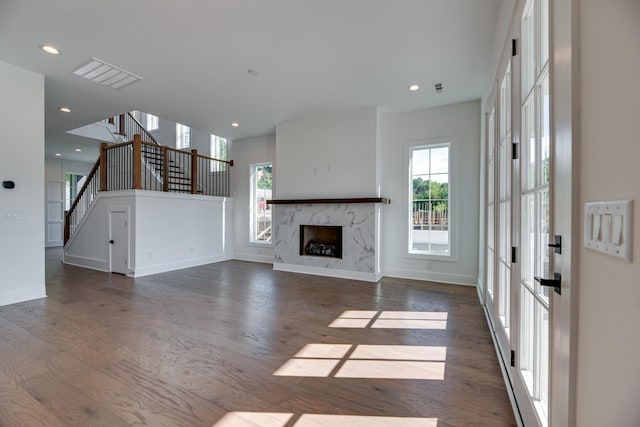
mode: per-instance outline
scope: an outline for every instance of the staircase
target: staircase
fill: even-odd
[[[160,145],[155,139],[135,118],[130,112],[107,120],[118,129],[116,134],[129,142],[110,145],[106,143],[101,144],[99,157],[69,210],[65,214],[65,226],[64,239],[65,245],[88,213],[99,192],[108,191],[119,191],[131,189],[205,195],[209,196],[230,197],[230,171],[233,161],[220,160],[198,154],[197,150],[186,151]]]

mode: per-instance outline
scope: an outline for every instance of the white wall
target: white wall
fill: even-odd
[[[0,188],[0,286],[0,306],[37,298],[45,297],[44,252],[44,180],[44,77],[0,61],[0,92],[5,102],[0,102],[0,126],[3,136],[0,145],[0,181],[11,180],[17,185],[11,190]],[[26,219],[18,220],[8,220],[6,213],[20,213]]]
[[[363,108],[351,112],[286,122],[276,126],[276,161],[279,165],[275,178],[275,194],[278,199],[300,198],[376,197],[376,159],[377,113],[376,108]]]
[[[269,245],[250,243],[249,227],[250,221],[250,165],[255,163],[272,162],[274,166],[273,171],[276,180],[279,173],[279,168],[275,163],[275,135],[268,135],[259,137],[234,141],[233,148],[234,165],[231,169],[232,173],[232,178],[235,219],[234,224],[234,259],[269,263],[273,263],[273,247]]]
[[[383,161],[382,196],[391,198],[391,204],[382,207],[382,221],[383,275],[388,276],[474,285],[477,283],[478,269],[479,200],[480,182],[479,170],[480,160],[480,101],[473,101],[443,107],[403,113],[382,114],[380,118],[380,139]],[[455,245],[455,261],[442,261],[411,257],[407,254],[408,224],[408,196],[405,160],[406,143],[418,143],[441,138],[449,139],[451,143],[452,172],[450,176],[452,200],[452,240]]]
[[[634,199],[634,258],[632,264],[584,249],[579,252],[580,261],[577,396],[577,426],[640,426],[640,365],[637,358],[640,353],[640,336],[637,329],[640,324],[640,185],[640,136],[640,48],[640,2],[633,0],[582,0],[580,4],[581,70],[581,206],[577,209],[578,213],[587,201]]]
[[[111,191],[99,193],[80,225],[65,246],[64,255],[64,262],[70,264],[77,265],[102,271],[110,271],[109,260],[109,208],[114,207],[123,207],[128,209],[130,217],[129,226],[129,234],[131,241],[131,247],[135,248],[135,199],[133,191]],[[131,258],[134,252],[131,248],[128,264],[131,269],[135,265],[135,260]]]
[[[115,209],[128,211],[129,215],[128,231],[130,239],[128,264],[130,275],[136,277],[216,262],[231,258],[233,251],[233,202],[229,199],[196,195],[129,190],[125,191],[101,192],[78,229],[65,247],[64,262],[104,271],[109,271],[109,212]]]

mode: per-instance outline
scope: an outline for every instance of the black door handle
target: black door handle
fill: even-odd
[[[110,245],[111,244],[114,244],[114,240],[109,240]]]
[[[559,235],[555,235],[554,238],[554,243],[549,243],[547,247],[554,248],[554,252],[558,254],[561,254],[562,242],[561,236]]]
[[[554,278],[552,279],[548,279],[540,277],[534,277],[535,281],[539,283],[540,285],[549,287],[553,287],[555,292],[559,294],[561,294],[561,274],[559,273],[554,273]]]

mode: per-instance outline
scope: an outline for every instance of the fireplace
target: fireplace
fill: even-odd
[[[330,226],[304,225],[300,224],[300,256],[316,256],[342,259],[342,226]]]

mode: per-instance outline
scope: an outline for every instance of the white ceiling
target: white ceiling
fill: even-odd
[[[0,0],[0,60],[44,74],[47,154],[81,143],[64,132],[124,112],[137,109],[235,140],[274,132],[276,124],[287,120],[375,105],[384,111],[406,111],[480,98],[487,78],[489,57],[501,0],[154,0],[120,0],[98,1],[76,0]],[[140,76],[145,79],[117,91],[77,77],[71,72],[94,56]],[[42,44],[53,44],[63,52],[58,56],[45,55],[38,47]],[[406,90],[411,83],[421,84],[422,89],[414,94]],[[444,83],[444,93],[436,94],[432,86],[437,82]],[[58,111],[62,104],[74,110],[69,115]],[[65,153],[66,158],[83,159],[81,154]],[[240,128],[231,128],[232,121],[240,122]],[[258,76],[247,73],[254,68]]]

